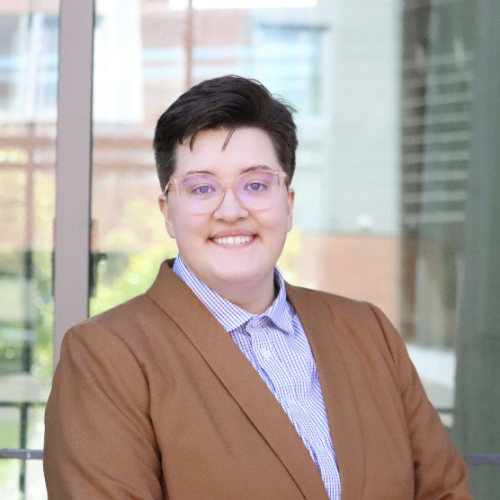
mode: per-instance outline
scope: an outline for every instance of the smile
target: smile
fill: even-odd
[[[239,245],[247,243],[254,239],[254,236],[234,236],[236,237],[228,236],[230,237],[217,238],[213,238],[213,241],[220,245]]]

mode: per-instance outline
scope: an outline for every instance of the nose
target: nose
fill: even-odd
[[[233,188],[228,187],[220,204],[213,216],[219,220],[223,220],[230,223],[249,216],[249,214],[247,210],[236,195]]]

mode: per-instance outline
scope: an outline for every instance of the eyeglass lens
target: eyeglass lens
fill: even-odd
[[[181,201],[188,210],[193,213],[204,213],[216,210],[219,205],[224,194],[224,185],[214,176],[202,174],[187,177],[181,181],[178,187]],[[250,171],[239,179],[237,186],[237,194],[242,204],[247,208],[253,210],[260,210],[269,208],[270,205],[275,202],[278,196],[280,188],[280,182],[278,177],[274,172],[260,171]]]

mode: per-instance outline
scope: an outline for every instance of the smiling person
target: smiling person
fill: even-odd
[[[177,240],[180,256],[174,270],[180,269],[179,274],[190,271],[206,285],[233,304],[250,313],[262,315],[275,299],[274,268],[283,248],[287,233],[291,229],[294,192],[289,186],[288,177],[278,159],[272,139],[263,129],[244,125],[238,127],[228,124],[219,128],[195,131],[191,141],[186,140],[176,147],[174,178],[170,177],[159,201],[169,235]],[[171,109],[160,120],[155,141],[158,164],[165,167],[166,172],[160,171],[160,176],[166,180],[174,160],[169,158],[163,163],[163,148],[171,147],[160,143],[164,137],[175,133],[170,129]],[[294,126],[290,123],[280,131],[293,145],[296,141]],[[289,111],[281,104],[283,113]],[[249,113],[243,108],[240,113]],[[217,109],[215,113],[220,114],[222,110]],[[221,96],[221,105],[225,96]]]
[[[447,437],[438,415],[428,401],[402,340],[383,313],[373,305],[286,284],[276,264],[292,225],[294,191],[290,186],[294,174],[297,137],[290,107],[272,96],[260,83],[233,75],[204,81],[184,94],[159,118],[154,140],[155,155],[162,193],[158,201],[169,235],[177,240],[179,257],[164,262],[153,285],[146,293],[72,328],[65,336],[46,411],[44,470],[50,500],[305,500],[471,500],[465,462]]]

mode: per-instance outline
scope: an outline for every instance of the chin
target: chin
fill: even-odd
[[[259,273],[257,269],[253,269],[249,266],[238,264],[240,265],[229,266],[225,266],[224,269],[214,269],[214,275],[219,281],[234,282],[248,281],[254,279]]]
[[[249,270],[227,270],[229,271],[215,273],[216,278],[220,281],[236,283],[250,280],[256,275],[247,271]]]

